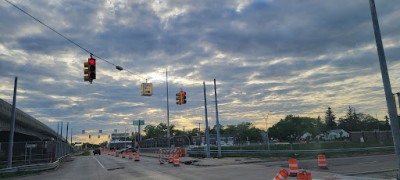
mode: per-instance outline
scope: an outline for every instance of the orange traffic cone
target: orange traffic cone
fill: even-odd
[[[179,156],[175,156],[173,163],[174,166],[179,166]]]
[[[135,161],[140,161],[139,157],[139,153],[136,153],[135,156]]]

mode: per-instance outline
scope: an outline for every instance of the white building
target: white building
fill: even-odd
[[[323,138],[325,140],[334,140],[340,138],[349,138],[350,134],[342,129],[338,129],[334,130],[331,130],[327,132]]]

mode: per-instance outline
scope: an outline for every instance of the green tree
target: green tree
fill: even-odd
[[[345,118],[340,118],[338,128],[343,129],[346,131],[361,131],[362,129],[362,124],[360,120],[355,111],[354,107],[349,106],[348,112],[346,114]]]
[[[270,128],[269,129],[269,136],[273,138],[277,138],[281,140],[290,141],[295,140],[293,139],[298,138],[302,135],[307,132],[312,134],[314,136],[323,132],[323,129],[324,125],[320,119],[313,118],[307,117],[301,117],[292,115],[288,115],[283,119],[282,119],[277,123]]]
[[[336,118],[330,107],[328,107],[328,109],[325,114],[325,122],[327,130],[332,130],[337,129],[337,125],[335,121]]]
[[[210,134],[217,134],[217,127],[215,124],[214,127],[210,130]],[[220,124],[220,134],[224,134],[224,126]]]

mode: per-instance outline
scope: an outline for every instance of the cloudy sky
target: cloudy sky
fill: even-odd
[[[58,1],[36,0],[9,0],[24,10],[94,54],[126,69],[118,72],[113,65],[97,59],[97,78],[92,84],[83,81],[83,64],[90,55],[4,1],[0,2],[0,98],[12,103],[14,77],[18,75],[18,88],[17,107],[56,130],[58,122],[69,122],[76,134],[74,141],[88,141],[87,133],[98,135],[98,129],[104,130],[100,142],[115,129],[122,133],[126,127],[133,131],[132,120],[143,119],[148,124],[167,123],[165,70],[168,69],[170,120],[178,129],[191,129],[201,124],[203,130],[205,124],[203,84],[205,80],[210,126],[215,124],[215,112],[213,79],[217,79],[219,119],[223,125],[251,122],[260,128],[265,129],[263,115],[269,114],[268,125],[272,125],[289,114],[314,117],[323,116],[329,105],[338,117],[343,117],[349,105],[355,107],[357,112],[369,113],[382,121],[387,112],[368,0],[266,0],[216,0],[193,1],[171,0],[113,0],[90,0],[86,1],[70,0]],[[400,2],[396,0],[377,0],[376,4],[393,92],[400,92]],[[154,85],[154,95],[150,97],[140,96],[140,85],[147,80]],[[187,92],[187,105],[175,105],[175,94],[182,89]],[[81,134],[81,130],[86,130],[87,134]]]

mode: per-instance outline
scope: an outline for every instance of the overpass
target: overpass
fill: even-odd
[[[14,141],[18,142],[19,141],[48,141],[55,140],[58,134],[52,129],[46,125],[24,112],[16,108],[15,115],[15,128]],[[8,142],[9,140],[10,127],[11,119],[12,105],[1,99],[0,100],[0,142]],[[64,137],[62,141],[65,141]]]

